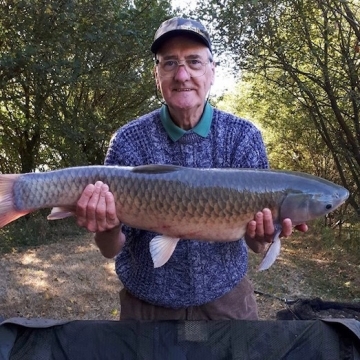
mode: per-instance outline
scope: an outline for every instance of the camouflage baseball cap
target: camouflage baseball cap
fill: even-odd
[[[212,53],[210,36],[203,24],[196,20],[174,17],[163,22],[158,29],[155,34],[153,43],[151,47],[151,50],[155,55],[159,49],[164,42],[169,39],[174,35],[187,34],[192,36],[201,42],[209,48]]]

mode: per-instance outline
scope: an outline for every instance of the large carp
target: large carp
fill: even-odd
[[[115,199],[118,218],[123,224],[161,234],[150,241],[150,250],[155,267],[162,266],[170,257],[180,239],[193,239],[207,241],[236,241],[244,236],[248,222],[254,218],[255,213],[267,207],[271,210],[274,223],[277,229],[273,244],[267,252],[259,269],[264,270],[272,265],[280,251],[280,236],[282,219],[290,218],[294,225],[303,223],[331,212],[341,205],[347,198],[349,194],[346,189],[327,180],[304,173],[274,170],[240,169],[208,169],[190,168],[168,165],[146,165],[134,167],[106,166],[96,166],[76,167],[46,172],[19,174],[0,174],[0,228],[14,220],[37,209],[55,207],[47,219],[58,219],[70,216],[74,213],[76,203],[86,186],[99,180],[107,184]]]

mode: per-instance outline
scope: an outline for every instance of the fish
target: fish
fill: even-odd
[[[346,201],[349,195],[348,189],[319,177],[305,173],[285,170],[227,168],[193,168],[170,165],[159,165],[153,164],[133,167],[100,165],[72,167],[49,171],[20,174],[0,174],[0,228],[20,217],[42,208],[53,208],[47,219],[52,220],[61,219],[75,214],[76,204],[86,186],[97,181],[101,181],[107,184],[115,199],[117,215],[121,223],[131,227],[158,233],[149,243],[150,252],[155,268],[162,266],[167,262],[173,253],[179,240],[185,239],[214,242],[226,242],[237,241],[244,237],[248,222],[254,219],[255,214],[265,208],[270,208],[276,232],[273,242],[269,247],[258,269],[266,270],[274,263],[280,252],[281,245],[280,238],[282,219],[290,218],[294,226],[325,215],[333,211]]]

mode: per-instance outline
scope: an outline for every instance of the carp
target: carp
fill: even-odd
[[[349,195],[348,189],[322,178],[299,172],[263,169],[213,168],[192,168],[169,165],[147,165],[132,167],[99,165],[67,168],[52,171],[21,174],[0,174],[0,228],[22,216],[41,208],[54,208],[47,219],[60,219],[73,215],[77,201],[88,184],[101,181],[107,184],[115,199],[118,219],[126,225],[160,234],[150,241],[150,250],[155,268],[164,265],[171,256],[179,240],[184,239],[219,242],[237,241],[244,236],[248,222],[254,218],[255,213],[268,207],[271,211],[276,231],[274,239],[258,269],[263,270],[270,267],[280,252],[280,238],[282,219],[290,218],[294,226],[330,213],[345,202]]]

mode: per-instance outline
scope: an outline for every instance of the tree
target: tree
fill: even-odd
[[[2,51],[0,58],[0,172],[29,172],[39,169],[102,163],[110,136],[118,127],[141,113],[154,107],[154,86],[152,74],[153,60],[149,49],[155,29],[171,10],[167,1],[92,0],[88,1],[66,0],[61,1],[49,0],[27,0],[5,1],[0,2],[0,39]]]
[[[261,129],[267,148],[271,168],[301,171],[310,173],[336,181],[337,175],[331,156],[327,151],[311,120],[300,110],[297,103],[287,91],[269,84],[263,77],[256,74],[244,74],[242,78],[233,91],[226,94],[215,104],[219,107],[236,114],[255,123]]]
[[[303,119],[310,119],[316,132],[331,155],[336,169],[339,181],[352,192],[348,203],[360,214],[359,200],[360,180],[360,126],[359,117],[360,95],[359,67],[360,63],[359,42],[360,38],[359,21],[359,2],[355,0],[351,1],[325,0],[250,1],[237,0],[219,1],[202,2],[201,12],[204,19],[212,24],[215,34],[215,45],[220,50],[231,50],[239,67],[244,70],[262,75],[270,85],[289,93],[291,106],[295,100]]]

